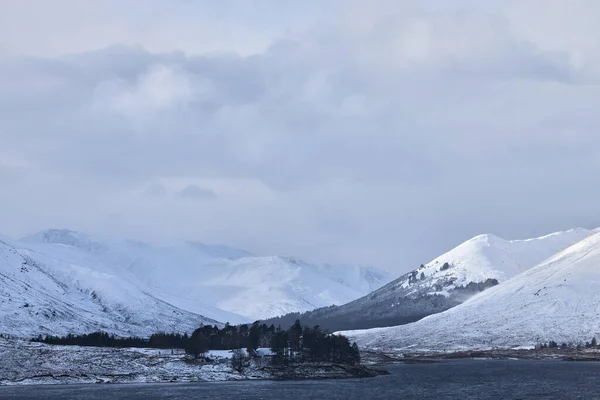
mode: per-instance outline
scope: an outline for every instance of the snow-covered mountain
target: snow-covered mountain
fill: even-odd
[[[444,311],[461,303],[474,295],[534,266],[554,254],[591,235],[594,231],[579,228],[531,239],[521,240],[505,240],[490,234],[476,236],[444,254],[393,281],[379,289],[363,297],[341,306],[318,309],[301,315],[296,314],[268,321],[277,324],[288,325],[298,318],[304,323],[310,325],[318,324],[333,330],[357,329],[398,325],[413,322],[428,315]]]
[[[447,295],[457,288],[466,286],[470,283],[484,282],[490,278],[501,282],[532,267],[558,252],[592,235],[594,231],[581,228],[577,228],[566,231],[557,232],[537,238],[521,240],[506,240],[490,234],[485,234],[474,237],[401,278],[390,286],[397,289],[397,293],[403,297],[425,294],[438,294]]]
[[[390,274],[375,269],[355,266],[340,266],[311,264],[291,257],[256,257],[244,251],[223,246],[214,246],[191,242],[176,243],[159,245],[124,239],[96,236],[65,230],[49,230],[21,239],[18,243],[30,257],[59,259],[81,266],[106,271],[129,280],[142,282],[153,295],[179,308],[225,322],[241,323],[294,311],[304,311],[328,305],[346,303],[376,289],[391,279]]]
[[[595,234],[560,252],[536,266],[474,297],[462,304],[440,314],[430,316],[415,323],[396,327],[344,332],[364,347],[412,350],[454,350],[480,348],[530,346],[549,341],[580,343],[600,336],[600,234]]]
[[[125,279],[106,270],[48,257],[29,251],[23,251],[0,240],[0,333],[29,337],[45,334],[64,334],[100,330],[122,335],[148,335],[157,331],[191,331],[201,324],[213,324],[218,322],[176,307],[152,295],[141,283]]]

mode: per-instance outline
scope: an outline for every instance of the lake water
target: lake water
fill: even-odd
[[[398,365],[386,366],[392,374],[369,379],[277,382],[269,381],[222,382],[175,384],[86,385],[50,386],[0,387],[0,399],[208,399],[216,400],[222,398],[255,400],[262,399],[313,399],[317,400],[382,399],[579,399],[600,399],[600,363],[549,361],[484,360],[443,361],[438,364]]]

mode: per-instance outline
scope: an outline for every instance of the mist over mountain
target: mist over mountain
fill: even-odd
[[[101,329],[118,334],[146,335],[161,330],[184,332],[193,330],[201,324],[239,324],[293,311],[304,311],[328,305],[345,303],[372,291],[391,279],[388,273],[371,268],[308,263],[292,257],[254,256],[247,252],[226,246],[188,242],[153,244],[134,240],[92,235],[61,229],[50,229],[17,240],[7,239],[3,242],[5,259],[0,261],[0,276],[3,280],[2,313],[10,322],[0,326],[4,333],[23,335],[46,333],[63,334]]]

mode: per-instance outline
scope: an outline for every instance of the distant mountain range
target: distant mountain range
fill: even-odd
[[[158,331],[190,331],[203,324],[241,323],[294,311],[303,311],[331,304],[343,304],[369,292],[391,280],[390,274],[375,269],[355,266],[318,265],[287,257],[258,257],[242,250],[220,245],[215,246],[192,242],[153,244],[132,240],[89,235],[73,231],[52,229],[18,240],[3,238],[0,242],[0,333],[27,336],[42,334],[62,334],[91,331],[100,329],[121,335],[146,335]]]
[[[404,351],[431,351],[497,347],[529,346],[549,340],[571,342],[589,340],[600,332],[600,232],[578,228],[527,240],[505,240],[490,234],[477,236],[393,281],[389,274],[372,268],[313,264],[292,257],[256,256],[239,249],[191,242],[159,244],[91,235],[65,230],[49,230],[18,240],[0,238],[0,333],[28,337],[44,334],[65,334],[102,330],[124,336],[146,336],[157,331],[189,332],[202,324],[245,323],[260,319],[268,324],[290,325],[298,318],[304,325],[318,325],[332,331],[341,331],[364,347]]]
[[[600,339],[600,233],[595,233],[529,269],[445,312],[427,317],[417,322],[403,326],[344,332],[363,346],[385,350],[410,351],[448,351],[453,350],[528,347],[552,341],[569,344],[585,343],[595,337]]]
[[[309,326],[316,325],[332,330],[363,329],[407,324],[418,320],[426,316],[444,311],[456,306],[478,293],[498,284],[532,267],[558,252],[592,235],[594,231],[578,228],[567,231],[558,232],[538,238],[523,240],[505,240],[490,234],[476,236],[428,263],[424,264],[377,290],[363,297],[341,306],[331,306],[303,313],[293,313],[277,318],[270,319],[265,322],[288,326],[298,319]]]

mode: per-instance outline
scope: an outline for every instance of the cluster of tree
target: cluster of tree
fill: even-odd
[[[360,354],[356,344],[351,344],[345,336],[328,334],[316,326],[312,328],[303,325],[297,320],[288,330],[258,322],[251,325],[243,325],[235,326],[227,325],[222,329],[212,326],[203,326],[194,331],[185,348],[185,352],[197,358],[202,356],[209,350],[232,350],[245,349],[250,357],[255,354],[256,350],[260,347],[270,348],[273,354],[273,362],[277,364],[292,361],[325,361],[352,364],[360,363]],[[234,356],[232,364],[239,364],[239,350]]]
[[[291,361],[325,361],[352,364],[360,363],[360,353],[355,343],[351,345],[347,337],[326,333],[317,326],[310,328],[296,321],[288,330],[258,322],[253,324],[234,326],[227,323],[223,328],[207,325],[196,329],[191,336],[178,334],[160,333],[153,334],[150,338],[131,337],[123,338],[101,332],[79,335],[70,334],[64,337],[52,336],[39,336],[31,341],[57,345],[71,345],[105,347],[127,347],[169,349],[184,349],[186,353],[196,358],[203,357],[210,350],[235,350],[233,364],[247,356],[239,349],[245,349],[249,358],[255,355],[259,347],[272,349],[274,363],[285,363]]]
[[[298,319],[288,330],[277,329],[272,339],[271,349],[275,356],[275,362],[285,362],[296,359],[303,361],[326,361],[350,364],[358,364],[360,361],[360,354],[356,343],[351,344],[346,336],[338,335],[334,335],[328,334],[320,330],[318,326],[311,328],[304,326],[304,328]]]
[[[584,343],[586,344],[581,343],[577,343],[577,344],[570,342],[571,343],[563,342],[560,345],[558,342],[551,340],[548,342],[541,343],[535,346],[538,349],[574,349],[591,348],[595,349],[599,347],[595,337],[589,342]]]
[[[123,348],[127,347],[144,348],[170,349],[175,348],[184,348],[189,339],[187,334],[182,335],[174,333],[157,333],[150,336],[150,338],[130,337],[123,338],[114,336],[104,332],[96,332],[88,334],[76,335],[70,334],[64,337],[52,336],[41,337],[41,335],[31,341],[57,345],[72,345],[102,347],[114,347]]]

